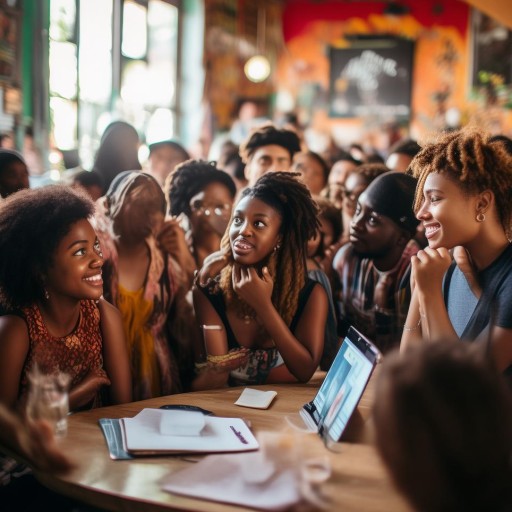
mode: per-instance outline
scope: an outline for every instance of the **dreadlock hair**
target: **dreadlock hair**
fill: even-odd
[[[77,221],[91,217],[94,211],[94,203],[85,193],[63,185],[50,185],[42,188],[22,190],[8,197],[0,206],[0,302],[7,311],[16,311],[44,298],[43,276],[52,265],[54,253],[59,243]]]
[[[281,216],[280,234],[282,238],[280,249],[272,253],[268,265],[269,271],[274,280],[272,302],[285,322],[289,325],[296,311],[300,291],[305,284],[307,275],[306,260],[306,251],[307,241],[315,235],[319,226],[317,206],[306,186],[298,179],[299,173],[283,172],[269,172],[260,177],[254,186],[243,191],[241,199],[248,197],[258,199],[275,209]],[[228,228],[221,242],[221,251],[228,256],[229,263],[222,271],[220,277],[220,287],[223,292],[227,305],[232,307],[242,317],[248,314],[254,314],[251,308],[237,297],[233,289],[232,279],[233,257]],[[230,227],[233,220],[231,216]]]
[[[236,186],[230,175],[225,172],[218,169],[215,162],[209,162],[202,160],[187,160],[177,166],[165,181],[164,190],[169,203],[169,210],[172,215],[178,215],[184,212],[187,216],[191,215],[190,201],[193,197],[212,183],[219,183],[225,186],[229,191],[232,198],[234,198],[236,191]]]
[[[457,131],[441,133],[435,141],[425,145],[412,161],[410,165],[410,173],[418,179],[414,203],[414,212],[418,211],[423,201],[423,190],[427,177],[432,173],[438,173],[451,179],[459,185],[466,194],[474,194],[489,189],[494,193],[498,217],[506,233],[510,232],[512,216],[512,205],[510,201],[510,191],[512,187],[512,156],[508,150],[506,142],[498,138],[494,138],[475,127],[467,127]]]

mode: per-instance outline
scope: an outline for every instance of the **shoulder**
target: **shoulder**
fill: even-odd
[[[121,314],[118,308],[113,305],[109,302],[102,298],[101,298],[97,304],[94,303],[94,305],[99,311],[101,318],[113,318],[113,317],[121,319]]]
[[[8,314],[8,315],[0,316],[0,341],[7,340],[11,343],[17,343],[28,342],[29,338],[28,326],[24,318],[20,316]]]
[[[338,250],[333,260],[333,266],[336,270],[340,270],[343,265],[345,261],[354,255],[352,244],[346,243]]]

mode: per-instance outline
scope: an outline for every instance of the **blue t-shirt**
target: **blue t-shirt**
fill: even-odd
[[[478,279],[483,290],[487,290],[492,285],[498,275],[503,269],[507,272],[493,293],[494,300],[489,302],[487,309],[488,322],[493,314],[493,324],[503,328],[512,329],[512,245],[509,245],[501,255],[485,269],[478,273]],[[456,264],[452,263],[454,269],[448,284],[447,297],[446,303],[449,317],[452,324],[459,337],[462,337],[463,332],[469,322],[478,302],[475,296],[470,289],[464,276]],[[479,334],[487,329],[483,328]]]

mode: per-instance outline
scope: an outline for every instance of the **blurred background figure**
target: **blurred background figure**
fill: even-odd
[[[361,162],[356,160],[347,152],[343,152],[337,155],[337,159],[332,166],[328,178],[328,187],[327,196],[334,205],[341,210],[343,198],[343,190],[345,183],[345,181],[349,173],[353,171]]]
[[[0,149],[0,197],[5,198],[21,189],[29,189],[29,174],[27,166],[21,154],[13,150],[5,149]]]
[[[145,170],[155,178],[163,188],[165,180],[170,173],[174,170],[176,166],[185,161],[190,159],[190,156],[186,149],[178,142],[171,140],[163,140],[149,145],[149,155]]]
[[[35,141],[33,130],[31,126],[28,126],[25,130],[22,152],[23,156],[28,168],[29,174],[39,176],[44,173],[45,169],[44,168],[42,154]]]
[[[428,512],[463,511],[468,512],[501,512],[512,510],[512,407],[511,392],[504,380],[478,345],[444,340],[417,346],[401,356],[396,352],[385,359],[380,372],[373,409],[377,448],[395,484],[417,511]]]
[[[411,161],[421,149],[419,145],[415,140],[407,138],[400,140],[390,147],[386,161],[386,166],[391,170],[402,172],[406,171]]]
[[[294,155],[301,150],[300,141],[297,135],[294,131],[283,129],[279,129],[274,125],[270,123],[254,129],[240,146],[240,155],[245,165],[245,176],[248,181],[248,186],[253,186],[260,177],[268,172],[290,171],[291,166]]]
[[[217,162],[217,168],[226,172],[232,177],[238,191],[246,187],[248,182],[245,176],[245,165],[239,153],[239,146],[228,140],[222,144]]]
[[[102,136],[99,147],[96,153],[93,166],[93,170],[97,171],[103,178],[103,194],[107,191],[113,179],[121,172],[129,170],[141,170],[141,165],[138,156],[138,152],[140,143],[139,136],[135,128],[129,123],[122,121],[114,121],[107,126]]]
[[[100,198],[103,194],[103,179],[101,175],[96,171],[87,171],[83,170],[76,173],[72,178],[72,186],[82,188],[90,197],[94,201]]]
[[[2,133],[4,134],[0,134],[0,148],[5,149],[9,149],[14,150],[15,148],[15,143],[13,135],[10,133]]]
[[[160,244],[181,263],[182,267],[188,268],[190,263],[183,263],[192,259],[193,271],[202,267],[205,257],[220,249],[220,243],[229,221],[236,192],[236,187],[234,182],[228,174],[216,168],[214,162],[209,162],[198,160],[190,160],[178,166],[166,181],[165,191],[169,204],[169,209],[172,219],[166,223],[168,229],[164,228],[159,237]],[[187,243],[185,247],[179,241],[183,235],[175,230],[183,231],[185,227]],[[181,254],[184,250],[189,254]]]
[[[318,154],[312,151],[308,151],[298,153],[294,156],[292,170],[301,174],[301,178],[310,191],[312,195],[319,195],[327,185],[329,173],[329,167],[323,158]]]

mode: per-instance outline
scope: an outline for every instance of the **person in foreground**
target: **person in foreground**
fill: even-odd
[[[457,337],[467,341],[490,339],[490,347],[498,369],[510,374],[512,369],[512,274],[511,270],[512,246],[509,241],[512,212],[510,193],[512,186],[512,158],[503,141],[491,139],[489,135],[471,128],[444,134],[436,142],[426,145],[411,163],[412,173],[418,180],[414,207],[417,217],[424,225],[428,246],[411,259],[413,293],[401,343],[403,350],[420,341]],[[455,263],[451,260],[450,249],[454,249]]]
[[[44,420],[25,420],[0,403],[0,450],[7,450],[15,456],[25,461],[37,470],[59,473],[68,471],[75,467],[73,463],[57,444],[51,424]]]
[[[253,186],[245,190],[235,208],[221,245],[227,263],[210,287],[195,286],[193,294],[197,318],[202,327],[208,359],[198,366],[203,369],[196,382],[197,386],[218,387],[226,384],[305,381],[309,380],[318,366],[323,351],[324,333],[328,304],[324,287],[307,278],[306,257],[306,243],[318,230],[317,208],[306,186],[298,180],[296,173],[276,172],[263,175]]]
[[[49,186],[39,189],[21,191],[6,200],[0,207],[0,303],[9,314],[0,317],[0,402],[11,408],[22,405],[27,396],[30,374],[37,366],[43,373],[64,372],[70,375],[70,407],[72,411],[109,403],[125,403],[131,400],[129,367],[119,312],[101,298],[103,293],[102,269],[103,259],[97,237],[88,219],[92,215],[94,206],[90,199],[66,186]],[[105,386],[109,388],[107,394],[99,394]]]
[[[444,339],[436,343],[415,347],[405,354],[392,353],[385,359],[379,375],[373,411],[377,448],[395,484],[417,511],[426,512],[462,511],[467,512],[503,512],[512,510],[512,395],[503,378],[490,360],[475,345],[456,343]]]

